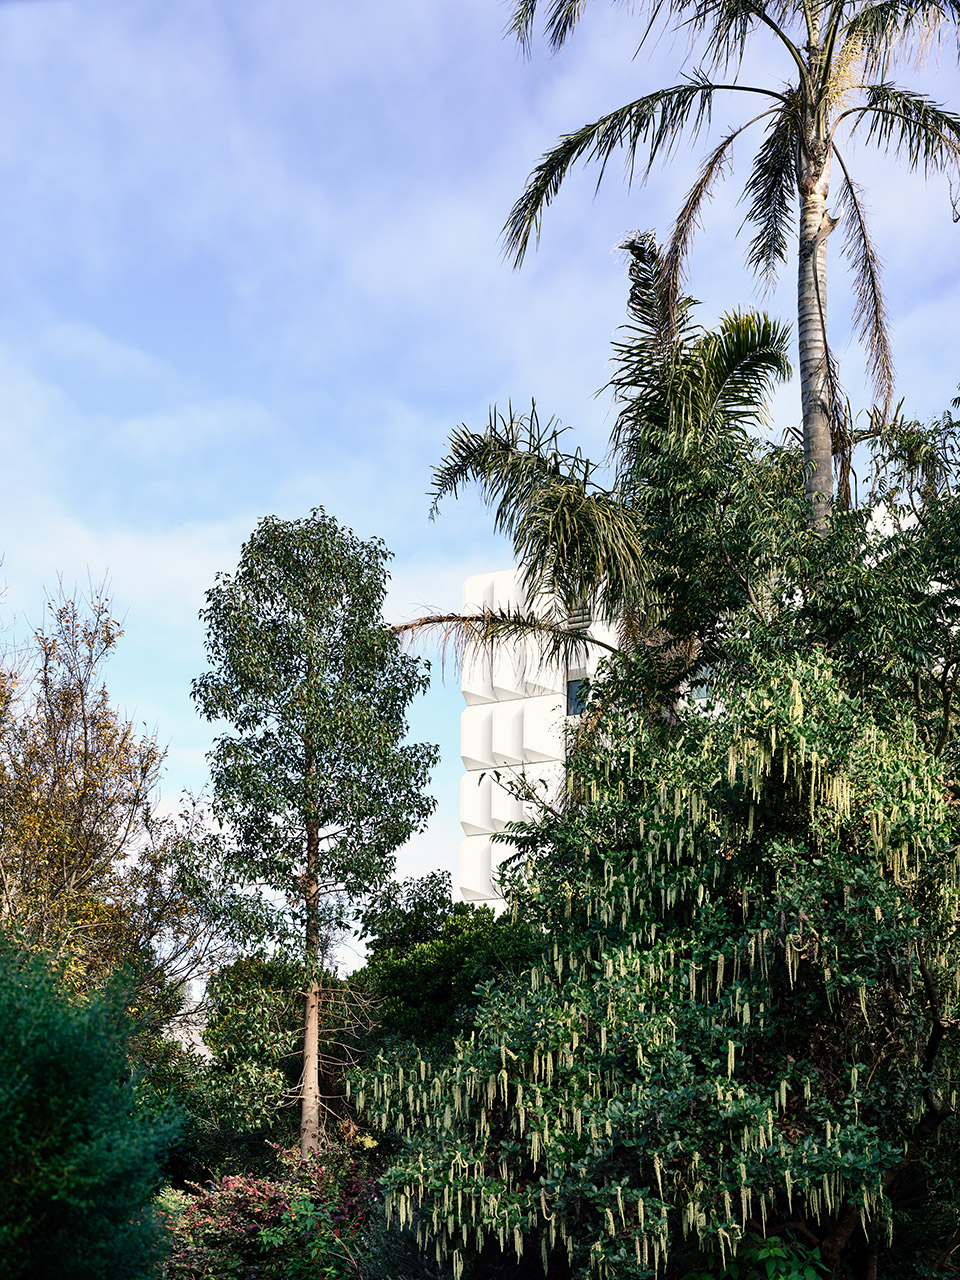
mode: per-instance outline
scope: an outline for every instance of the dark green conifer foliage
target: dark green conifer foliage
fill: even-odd
[[[162,1157],[176,1135],[177,1124],[172,1114],[141,1108],[128,1064],[122,1001],[99,995],[71,1001],[41,962],[0,946],[0,1129],[4,1140],[0,1157],[0,1276],[5,1280],[139,1280],[152,1274],[160,1237],[149,1203],[159,1187]]]

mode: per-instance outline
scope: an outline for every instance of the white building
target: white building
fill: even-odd
[[[493,843],[492,836],[510,823],[532,815],[535,796],[554,799],[562,783],[567,721],[583,709],[584,682],[593,675],[602,652],[595,647],[570,665],[544,658],[535,639],[496,646],[495,651],[465,654],[461,688],[466,705],[461,718],[461,755],[466,773],[461,780],[460,818],[464,836],[460,856],[460,890],[464,900],[494,901],[500,898],[496,884],[496,867],[511,851],[507,845]],[[518,611],[527,607],[517,569],[467,578],[463,590],[463,614],[476,614],[485,609]],[[571,629],[587,629],[599,639],[615,642],[608,629],[595,627],[586,612],[566,622]],[[515,794],[518,785],[527,796]]]

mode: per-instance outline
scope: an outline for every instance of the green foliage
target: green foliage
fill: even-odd
[[[840,226],[854,280],[854,315],[879,392],[889,402],[893,394],[893,366],[881,282],[881,265],[870,236],[861,191],[846,164],[844,126],[904,162],[910,170],[955,175],[960,167],[960,117],[924,94],[894,85],[891,75],[905,65],[919,68],[931,40],[956,41],[957,13],[952,6],[909,0],[892,5],[856,0],[825,10],[800,3],[677,0],[666,10],[658,3],[637,5],[640,47],[662,17],[698,42],[700,55],[681,83],[651,92],[566,135],[540,159],[507,221],[504,237],[517,265],[539,235],[543,211],[553,202],[573,166],[584,160],[598,164],[601,178],[615,153],[625,152],[629,180],[646,181],[656,163],[668,161],[683,139],[695,143],[712,124],[714,109],[730,90],[736,102],[750,101],[743,124],[728,129],[712,146],[679,211],[666,256],[669,293],[676,298],[692,238],[718,181],[728,173],[737,141],[754,126],[764,130],[745,184],[746,225],[753,231],[747,262],[762,280],[771,281],[786,261],[791,232],[801,234],[801,262],[817,254],[826,279],[826,240],[835,223],[823,215],[832,177],[848,210]],[[537,8],[545,10],[545,29],[553,47],[562,47],[583,13],[582,0],[516,0],[512,30],[529,48]],[[825,318],[802,314],[816,300],[801,290],[801,319],[823,326]],[[815,211],[814,227],[798,228],[798,212]],[[820,385],[832,401],[836,392],[831,375]],[[810,390],[810,366],[805,361],[800,380]],[[764,59],[757,59],[761,39],[769,41]],[[833,405],[837,423],[842,420],[842,405]],[[773,76],[753,77],[758,65]]]
[[[207,876],[222,887],[223,901],[243,906],[226,891],[239,886],[268,886],[274,894],[262,900],[261,936],[303,937],[312,910],[304,879],[308,861],[318,897],[328,904],[331,920],[340,918],[339,898],[361,899],[390,876],[393,850],[424,823],[433,806],[422,792],[437,751],[431,746],[404,744],[406,707],[428,683],[421,663],[401,652],[398,639],[381,619],[388,553],[379,540],[363,542],[319,509],[303,520],[263,519],[244,547],[235,575],[219,574],[202,614],[211,669],[193,683],[193,696],[201,713],[211,721],[227,721],[233,728],[219,737],[211,754],[214,813],[223,826],[223,837],[206,853],[215,860]]]
[[[623,663],[594,695],[594,732],[570,762],[571,803],[514,838],[522,851],[511,896],[518,917],[551,938],[547,954],[515,983],[488,983],[470,1035],[459,1038],[453,1053],[430,1061],[414,1049],[382,1058],[355,1078],[357,1107],[401,1146],[385,1177],[389,1210],[461,1273],[493,1247],[519,1267],[529,1252],[575,1277],[682,1275],[705,1253],[723,1271],[749,1235],[800,1220],[831,1265],[870,1248],[890,1249],[902,1217],[897,1198],[908,1170],[924,1170],[930,1201],[956,1226],[954,1139],[941,1136],[957,1067],[953,1025],[958,1002],[960,881],[954,809],[939,765],[908,720],[877,722],[863,702],[846,692],[837,665],[820,655],[769,660],[755,654],[752,667],[721,687],[712,709],[676,703],[672,725],[643,705],[651,677],[645,656]]]
[[[467,904],[452,901],[452,879],[449,872],[437,870],[420,878],[411,877],[401,882],[391,881],[367,901],[360,916],[360,939],[366,944],[367,954],[372,957],[389,950],[395,957],[405,957],[416,944],[429,941],[439,936],[445,921],[452,915],[465,915],[469,910]]]
[[[164,1058],[151,1064],[147,1084],[158,1096],[171,1098],[186,1115],[182,1137],[166,1168],[177,1186],[214,1176],[236,1175],[259,1169],[269,1160],[269,1141],[292,1142],[297,1126],[296,1110],[302,1061],[304,967],[282,958],[252,955],[238,960],[211,976],[206,993],[203,1039],[212,1056],[208,1058],[169,1044]]]
[[[820,1258],[819,1250],[793,1244],[777,1237],[762,1237],[752,1233],[745,1237],[736,1257],[727,1264],[721,1272],[690,1272],[683,1280],[817,1280],[828,1273]]]
[[[364,916],[369,955],[366,966],[353,977],[376,1001],[377,1026],[373,1042],[379,1046],[392,1040],[414,1039],[422,1049],[442,1045],[469,1024],[479,998],[477,988],[486,979],[512,973],[530,961],[543,945],[529,930],[504,916],[497,918],[490,908],[450,901],[450,873],[437,872],[419,881],[409,880],[388,889]]]
[[[152,1274],[160,1239],[149,1204],[159,1184],[161,1162],[178,1126],[170,1113],[142,1107],[127,1063],[127,1030],[120,1001],[102,995],[71,1002],[58,982],[38,959],[28,959],[4,945],[0,950],[0,1121],[4,1138],[0,1167],[0,1276],[5,1280],[137,1280]]]
[[[345,1148],[331,1146],[304,1161],[277,1147],[268,1177],[227,1176],[188,1195],[168,1196],[161,1201],[175,1245],[163,1273],[172,1280],[203,1280],[207,1277],[228,1277],[235,1280],[343,1280],[357,1276],[357,1257],[365,1222],[378,1212],[374,1183],[356,1155]]]
[[[295,1097],[302,1066],[301,1049],[305,967],[281,957],[246,956],[212,976],[207,991],[208,1015],[202,1038],[214,1057],[208,1069],[208,1088],[218,1097],[217,1111],[222,1123],[236,1131],[268,1133],[283,1122],[282,1113]]]
[[[794,457],[787,478],[781,452],[762,449],[749,432],[767,422],[765,404],[775,384],[789,376],[787,329],[759,313],[725,315],[717,329],[708,332],[694,322],[692,301],[668,296],[662,256],[651,234],[627,241],[631,284],[628,325],[615,348],[614,388],[621,406],[611,439],[612,475],[606,476],[578,450],[564,449],[564,431],[554,421],[542,426],[535,411],[523,416],[493,414],[484,433],[461,428],[451,436],[449,453],[435,470],[433,504],[475,482],[492,511],[495,527],[509,536],[531,600],[542,591],[567,614],[588,599],[596,616],[618,628],[657,625],[667,591],[674,611],[708,605],[722,615],[748,594],[730,566],[757,548],[764,514],[782,509],[789,526],[794,507],[803,515],[801,466]],[[488,642],[525,629],[539,633],[545,647],[561,651],[577,641],[565,626],[550,628],[547,617],[525,628],[521,618],[490,616],[478,638]],[[686,603],[675,593],[678,579],[695,598]],[[686,637],[688,626],[671,632]]]

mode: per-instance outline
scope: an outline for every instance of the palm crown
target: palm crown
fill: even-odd
[[[825,210],[835,166],[848,256],[853,268],[856,319],[879,395],[888,403],[893,389],[893,366],[877,256],[868,231],[862,194],[845,160],[846,141],[858,136],[903,159],[911,170],[956,172],[960,167],[960,118],[922,93],[895,84],[891,78],[903,61],[918,66],[929,47],[948,33],[956,38],[960,6],[955,0],[673,0],[677,23],[704,40],[708,53],[682,83],[650,93],[563,137],[537,164],[505,227],[506,242],[518,266],[569,169],[580,160],[598,161],[602,171],[615,151],[626,150],[629,176],[646,179],[654,162],[668,158],[685,132],[698,137],[709,125],[717,94],[750,95],[759,108],[712,147],[679,212],[664,258],[669,290],[676,297],[694,227],[714,185],[726,170],[734,142],[755,125],[764,132],[745,184],[747,222],[752,230],[747,262],[766,281],[785,263],[792,231],[798,239],[798,328],[807,494],[817,529],[825,526],[832,489],[833,442],[841,405],[826,337],[826,241],[838,220]],[[765,30],[783,52],[789,80],[774,87],[740,83],[737,78],[750,42]],[[545,26],[553,47],[562,47],[580,16],[586,0],[548,0]],[[517,0],[512,29],[528,49],[539,0]],[[663,5],[653,0],[649,20],[652,25]]]
[[[599,641],[567,627],[566,618],[588,599],[595,619],[618,627],[627,647],[663,623],[659,574],[665,562],[675,575],[680,558],[701,557],[686,577],[702,579],[710,561],[689,523],[697,523],[692,497],[689,518],[666,511],[664,495],[682,474],[687,485],[728,484],[745,435],[766,421],[765,405],[774,382],[789,377],[787,328],[760,313],[738,312],[724,317],[716,330],[705,330],[693,321],[691,299],[668,297],[662,256],[651,235],[640,235],[625,244],[630,256],[630,322],[616,345],[613,384],[619,408],[612,435],[609,480],[578,450],[565,450],[564,428],[552,420],[542,425],[534,407],[528,415],[493,411],[484,432],[461,428],[452,434],[448,454],[436,469],[432,505],[474,483],[493,512],[496,529],[511,538],[532,610],[423,618],[401,629],[418,631],[437,626],[458,646],[491,644],[523,636],[536,636],[543,651],[557,657]]]

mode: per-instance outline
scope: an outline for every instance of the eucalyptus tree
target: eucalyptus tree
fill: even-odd
[[[798,251],[798,328],[806,488],[815,529],[825,528],[833,489],[832,458],[840,408],[826,328],[827,240],[841,218],[826,209],[836,169],[847,251],[854,273],[855,317],[878,393],[889,404],[894,375],[877,252],[871,240],[862,195],[847,161],[847,143],[858,138],[904,160],[911,171],[957,173],[960,168],[960,118],[921,92],[898,85],[889,77],[904,63],[916,66],[942,35],[956,35],[960,9],[954,0],[673,0],[675,23],[705,50],[699,64],[680,83],[648,93],[565,136],[539,161],[505,225],[506,244],[519,266],[531,240],[539,235],[542,212],[553,201],[571,167],[581,159],[600,163],[602,173],[616,151],[626,150],[629,176],[646,180],[654,163],[673,156],[683,134],[698,138],[707,128],[721,96],[745,97],[757,107],[711,147],[676,219],[665,260],[671,286],[676,293],[693,232],[739,137],[755,126],[764,132],[745,183],[746,222],[752,229],[747,263],[767,283],[786,260],[791,234]],[[583,12],[585,0],[546,0],[546,32],[554,49],[562,48]],[[741,82],[739,76],[762,34],[783,57],[769,84]],[[529,49],[539,0],[517,0],[511,26],[524,48]],[[654,0],[639,15],[652,27],[664,8]]]
[[[260,898],[260,935],[254,941],[297,939],[303,952],[306,982],[303,1031],[304,1066],[301,1090],[301,1149],[304,1156],[318,1147],[322,1104],[319,1079],[323,949],[329,931],[346,919],[345,902],[357,902],[390,878],[396,848],[424,824],[434,804],[423,792],[437,751],[431,746],[406,743],[406,708],[427,685],[428,675],[421,662],[400,652],[398,638],[382,621],[388,553],[380,540],[362,541],[318,508],[306,519],[287,521],[274,517],[263,519],[243,548],[235,575],[220,574],[205,596],[206,649],[211,668],[193,683],[193,698],[205,719],[228,724],[210,752],[214,814],[222,825],[221,839],[210,843],[208,876],[223,888],[225,900]]]

